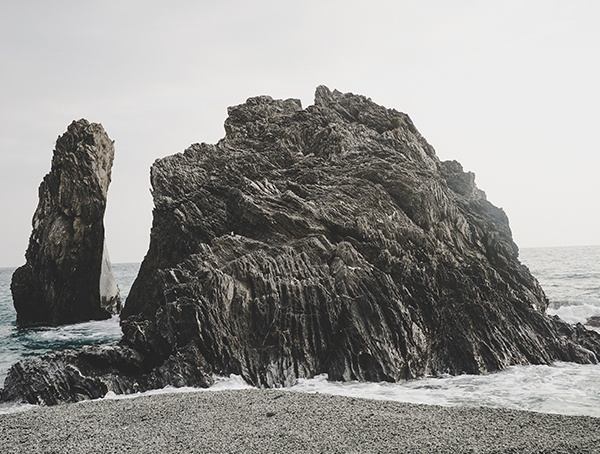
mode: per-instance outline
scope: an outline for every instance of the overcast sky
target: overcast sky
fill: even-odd
[[[179,152],[194,142],[214,143],[222,137],[227,106],[243,103],[248,97],[265,94],[278,98],[300,98],[304,106],[311,105],[317,84],[371,97],[375,102],[408,113],[442,160],[456,159],[476,175],[476,181],[491,202],[507,211],[516,243],[521,247],[600,244],[600,1],[495,0],[286,1],[159,1],[2,0],[0,27],[0,266],[19,266],[24,261],[39,184],[49,170],[55,140],[75,118],[101,123],[115,142],[116,152],[105,223],[108,244],[113,262],[141,262],[148,248],[152,203],[149,188],[149,168],[155,159]]]

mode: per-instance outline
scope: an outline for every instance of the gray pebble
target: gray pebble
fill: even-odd
[[[242,453],[246,452],[351,453],[404,452],[421,453],[442,452],[465,453],[600,453],[600,418],[546,414],[497,409],[429,406],[333,396],[264,390],[236,390],[148,396],[133,399],[96,401],[50,407],[42,407],[23,413],[0,415],[0,453],[103,453],[126,452],[140,453],[177,452],[196,453],[217,452]]]

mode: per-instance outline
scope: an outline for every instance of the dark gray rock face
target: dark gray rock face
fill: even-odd
[[[66,133],[58,138],[52,161],[51,171],[44,179],[39,188],[39,203],[33,218],[33,229],[26,254],[26,264],[14,271],[11,288],[19,326],[67,324],[97,319],[105,319],[116,313],[120,304],[118,295],[103,295],[106,304],[101,305],[100,282],[104,244],[104,216],[114,154],[114,146],[102,126],[82,119],[71,124]]]
[[[104,396],[110,391],[120,394],[130,394],[164,387],[166,383],[179,387],[186,386],[207,387],[213,384],[213,378],[205,372],[211,367],[194,356],[198,356],[195,351],[183,350],[160,366],[148,371],[140,354],[133,349],[121,346],[88,346],[76,351],[65,351],[17,363],[11,367],[4,389],[0,389],[0,401],[21,401],[33,404],[50,405],[99,398]]]
[[[587,319],[586,324],[587,326],[596,327],[600,327],[600,316],[592,316]]]
[[[526,267],[520,264],[505,213],[487,200],[458,162],[439,162],[432,147],[420,135],[407,115],[377,105],[368,98],[317,88],[315,104],[303,111],[298,101],[257,97],[229,110],[225,138],[216,145],[194,145],[183,153],[157,161],[151,170],[155,209],[150,249],[123,312],[124,342],[162,361],[184,346],[196,345],[216,373],[239,373],[253,385],[290,385],[298,378],[326,372],[333,380],[397,380],[431,374],[486,373],[514,364],[547,363],[557,360],[593,362],[600,351],[600,335],[584,334],[591,341],[583,348],[576,332],[543,314],[548,300]]]
[[[594,364],[600,351],[600,335],[545,315],[547,300],[539,284],[519,261],[505,212],[491,204],[458,162],[441,162],[406,114],[377,105],[365,97],[317,88],[315,105],[303,110],[298,100],[275,100],[263,95],[229,109],[225,138],[215,145],[192,145],[186,152],[155,161],[151,173],[155,209],[150,247],[121,315],[124,336],[116,352],[135,352],[135,367],[127,377],[139,376],[142,389],[152,376],[165,378],[161,385],[195,383],[203,375],[236,373],[257,386],[292,385],[297,378],[327,373],[332,380],[394,381],[431,374],[487,373],[515,364],[540,364],[560,360]],[[23,364],[8,374],[5,396],[29,396],[30,383],[42,382],[34,370],[45,371],[40,364],[25,374]],[[102,368],[84,367],[72,360],[81,380],[99,377],[108,390],[134,389],[139,385],[116,386]]]

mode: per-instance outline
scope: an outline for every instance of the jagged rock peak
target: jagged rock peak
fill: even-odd
[[[268,386],[293,383],[295,379],[325,372],[333,379],[394,380],[426,374],[494,371],[511,364],[549,362],[558,358],[590,362],[595,357],[580,350],[557,333],[556,322],[543,314],[548,302],[537,282],[519,261],[505,212],[488,202],[471,174],[455,161],[441,162],[406,114],[380,106],[364,96],[340,93],[321,86],[316,89],[315,104],[303,110],[298,99],[276,100],[266,96],[250,98],[246,103],[229,108],[225,137],[216,145],[194,145],[182,153],[156,161],[151,171],[156,208],[149,252],[131,291],[122,316],[125,343],[154,358],[169,358],[182,345],[197,345],[203,359],[219,373],[238,373],[254,384]]]
[[[364,124],[380,133],[393,130],[405,123],[412,128],[412,132],[416,132],[416,129],[407,115],[392,109],[388,109],[375,103],[369,98],[363,96],[350,93],[345,94],[336,90],[330,91],[326,86],[322,85],[316,88],[315,97],[315,106],[331,109],[338,113],[345,120]]]
[[[17,322],[20,326],[39,325],[55,325],[107,318],[117,311],[120,304],[118,294],[101,294],[99,285],[104,247],[104,225],[103,221],[114,156],[114,144],[101,125],[81,119],[71,123],[66,132],[57,139],[50,172],[44,178],[39,188],[39,202],[32,221],[33,228],[26,254],[26,264],[14,272],[11,285],[14,303],[17,313]]]

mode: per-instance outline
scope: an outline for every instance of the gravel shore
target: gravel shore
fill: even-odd
[[[122,400],[104,400],[52,407],[42,407],[21,413],[0,415],[0,453],[154,453],[285,453],[384,453],[399,452],[422,453],[600,453],[600,418],[543,414],[499,409],[427,406],[317,394],[306,394],[283,391],[253,389],[156,395]]]

